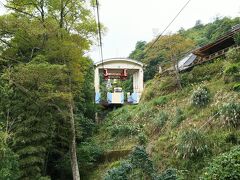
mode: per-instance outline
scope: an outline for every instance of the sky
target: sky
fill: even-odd
[[[108,29],[103,36],[103,55],[104,59],[118,57],[128,57],[130,53],[134,50],[136,42],[141,40],[150,41],[165,29],[165,28],[188,0],[99,0],[100,6],[100,15],[101,23]],[[166,33],[175,32],[181,28],[187,29],[195,25],[196,20],[200,20],[205,24],[213,21],[217,17],[224,17],[222,16],[235,17],[240,16],[240,0],[192,0],[169,28]],[[99,47],[93,46],[91,51],[89,54],[92,59],[96,62],[101,60]],[[0,4],[0,14],[5,13],[4,7]],[[0,0],[2,3],[5,0]]]

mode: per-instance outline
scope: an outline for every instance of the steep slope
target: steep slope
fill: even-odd
[[[230,68],[237,64],[230,59],[219,59],[214,62],[195,67],[191,71],[181,74],[182,83],[184,87],[182,90],[177,89],[175,81],[173,77],[169,75],[163,76],[159,75],[147,83],[141,104],[134,106],[125,106],[111,112],[102,122],[98,131],[91,140],[103,149],[104,153],[102,160],[98,167],[92,174],[90,179],[106,179],[107,170],[119,167],[124,158],[126,161],[129,157],[126,155],[131,152],[135,147],[140,145],[145,147],[150,159],[153,163],[155,171],[159,173],[174,167],[179,178],[188,179],[195,179],[200,177],[205,172],[204,168],[211,162],[213,158],[224,152],[228,152],[230,148],[239,144],[240,140],[239,122],[240,116],[240,93],[232,89],[238,84],[240,68],[239,64],[237,65],[238,69],[233,73]],[[130,175],[127,179],[133,179],[139,176]],[[142,179],[153,177],[141,175]],[[140,173],[139,169],[135,174]],[[234,113],[235,118],[231,116]]]

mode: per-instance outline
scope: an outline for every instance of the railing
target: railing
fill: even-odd
[[[180,70],[182,72],[197,65],[204,64],[202,63],[208,62],[212,60],[225,55],[231,48],[235,48],[240,49],[240,45],[235,45],[230,47],[229,47],[221,50],[210,55],[202,58],[201,57],[197,57],[196,60],[192,61],[194,62],[185,68],[186,69]],[[169,74],[174,73],[174,68],[172,67],[167,69],[160,74],[164,75],[171,75]]]
[[[229,49],[234,48],[235,48],[239,49],[240,47],[239,45],[236,45],[229,47],[221,50],[210,55],[206,57],[201,58],[197,58],[189,67],[189,68],[203,63],[210,61],[217,58],[225,55],[229,50]]]

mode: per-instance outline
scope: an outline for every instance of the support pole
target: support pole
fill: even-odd
[[[94,83],[95,89],[95,93],[99,93],[100,91],[100,81],[99,72],[99,68],[96,68],[95,70]]]

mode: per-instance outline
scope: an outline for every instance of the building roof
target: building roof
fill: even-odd
[[[191,65],[197,57],[197,56],[191,53],[189,54],[182,59],[178,62],[178,67],[179,71],[182,71],[188,69],[190,66],[191,68]]]

